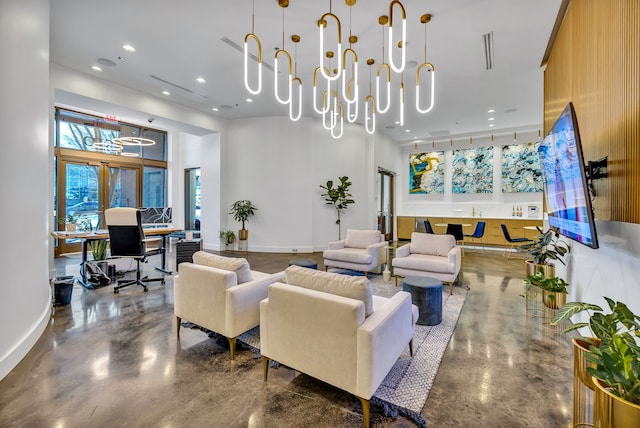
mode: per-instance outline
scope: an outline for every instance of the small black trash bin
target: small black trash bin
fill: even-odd
[[[65,305],[70,304],[74,282],[74,276],[63,276],[61,277],[57,277],[53,279],[54,295],[54,305]]]

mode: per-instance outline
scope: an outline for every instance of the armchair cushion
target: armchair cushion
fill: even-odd
[[[364,302],[365,312],[365,316],[371,315],[374,309],[372,288],[369,280],[365,277],[350,276],[314,270],[297,266],[290,266],[285,271],[286,278],[288,284],[358,300]]]
[[[410,252],[413,254],[421,254],[445,257],[447,256],[449,252],[456,244],[455,239],[452,235],[438,235],[414,232],[411,236]]]
[[[245,258],[233,258],[220,256],[203,251],[199,251],[193,254],[193,260],[194,264],[207,266],[234,272],[237,277],[237,283],[240,284],[254,280],[253,279],[249,264]]]
[[[366,249],[369,245],[381,242],[381,233],[377,230],[366,230],[348,229],[346,234],[345,241],[345,247],[357,248]]]
[[[370,253],[361,249],[353,248],[344,248],[337,250],[325,250],[323,253],[323,257],[326,259],[339,260],[346,262],[368,265],[372,261],[372,257]]]

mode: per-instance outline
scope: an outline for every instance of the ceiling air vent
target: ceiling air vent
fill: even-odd
[[[241,46],[232,40],[225,36],[220,39],[222,42],[228,45],[238,51],[244,54],[244,47]],[[263,59],[263,66],[268,69],[274,72],[274,68]],[[251,53],[249,53],[249,57],[256,62],[260,62],[257,56]]]
[[[483,35],[484,47],[486,65],[486,69],[489,70],[493,69],[494,63],[494,52],[493,35],[493,31],[490,32]]]

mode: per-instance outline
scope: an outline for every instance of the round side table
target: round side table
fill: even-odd
[[[430,277],[414,276],[407,276],[403,282],[403,290],[409,292],[412,298],[412,303],[418,307],[419,311],[419,316],[417,324],[430,326],[440,324],[442,320],[442,281]]]

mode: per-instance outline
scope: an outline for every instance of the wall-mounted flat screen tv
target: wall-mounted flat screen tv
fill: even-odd
[[[543,181],[545,198],[549,224],[552,229],[569,238],[593,248],[598,248],[598,243],[590,196],[588,189],[581,143],[577,121],[573,104],[569,103],[560,115],[540,145],[538,150],[543,171]]]

